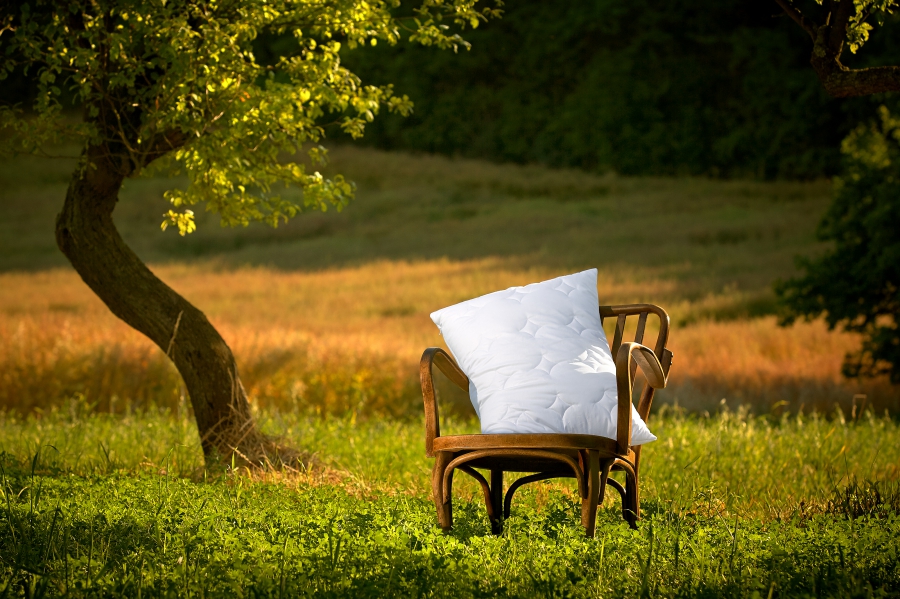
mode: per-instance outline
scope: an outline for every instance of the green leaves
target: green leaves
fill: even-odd
[[[846,31],[846,39],[851,52],[855,54],[868,40],[870,33],[875,28],[866,20],[873,18],[879,26],[883,24],[886,17],[892,14],[898,5],[897,0],[853,0],[854,11],[849,20]],[[820,5],[824,0],[817,0]]]
[[[163,215],[164,219],[160,227],[164,231],[170,226],[175,226],[178,230],[179,234],[183,236],[196,230],[196,225],[194,219],[194,214],[192,210],[185,210],[182,212],[177,212],[170,210]],[[173,200],[173,204],[181,201],[177,199],[169,198]]]
[[[326,155],[319,146],[330,123],[358,139],[383,107],[406,116],[413,110],[410,98],[394,96],[392,85],[368,86],[340,63],[340,46],[374,46],[379,40],[396,45],[404,32],[412,41],[447,48],[466,44],[443,20],[462,28],[499,15],[499,9],[476,9],[477,0],[427,0],[413,8],[414,20],[395,18],[401,4],[396,0],[339,0],[328,4],[298,3],[287,0],[194,3],[181,0],[74,1],[40,0],[0,12],[0,33],[7,59],[1,69],[4,74],[18,66],[36,73],[38,96],[28,115],[19,107],[0,107],[0,127],[14,133],[0,142],[0,152],[42,152],[46,146],[71,138],[83,146],[101,146],[125,176],[135,177],[151,165],[187,173],[188,187],[166,193],[174,208],[165,214],[162,229],[174,225],[183,236],[195,229],[190,207],[201,203],[221,216],[223,225],[245,225],[255,220],[276,224],[308,209],[341,208],[353,198],[354,186],[341,177],[325,178],[298,157],[305,151],[314,165],[324,164]],[[268,65],[257,61],[251,44],[261,34],[292,34],[296,42]],[[84,122],[72,126],[63,115],[62,100],[68,93],[84,110]]]

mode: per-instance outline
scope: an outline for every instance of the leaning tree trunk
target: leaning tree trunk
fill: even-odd
[[[63,208],[57,218],[56,237],[58,245],[84,281],[116,316],[151,339],[172,360],[183,379],[190,398],[207,462],[235,457],[242,463],[257,463],[266,458],[268,441],[257,432],[231,350],[203,313],[154,275],[124,241],[115,227],[112,216],[124,178],[111,156],[101,148],[93,147],[86,152],[91,165],[76,171],[69,185]]]

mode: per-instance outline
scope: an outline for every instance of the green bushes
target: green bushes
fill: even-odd
[[[803,275],[777,285],[785,310],[784,320],[789,323],[799,317],[814,319],[823,314],[830,328],[839,327],[865,335],[861,350],[848,355],[843,368],[844,374],[850,377],[889,374],[893,383],[900,383],[900,229],[900,120],[881,107],[879,122],[858,126],[843,143],[844,167],[832,204],[819,226],[817,233],[819,240],[832,243],[830,249],[819,257],[800,259],[799,264],[806,271]]]

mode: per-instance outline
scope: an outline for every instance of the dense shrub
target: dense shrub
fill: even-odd
[[[843,371],[850,376],[889,374],[893,383],[900,383],[900,217],[900,120],[881,108],[879,122],[858,126],[843,143],[844,169],[835,191],[834,201],[820,224],[817,234],[820,240],[831,243],[831,248],[818,258],[799,260],[805,274],[776,286],[786,309],[784,320],[790,322],[798,317],[815,318],[822,314],[831,328],[838,326],[866,335],[860,352],[848,354]]]

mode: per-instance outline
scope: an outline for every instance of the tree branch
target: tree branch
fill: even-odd
[[[825,18],[824,25],[831,25],[831,18],[834,8],[834,0],[823,0],[823,7],[825,14]]]
[[[859,69],[849,69],[840,63],[840,59],[849,23],[856,10],[854,0],[825,0],[824,5],[827,12],[825,24],[820,25],[808,19],[788,0],[775,0],[782,10],[807,32],[813,40],[813,50],[810,62],[827,93],[836,98],[857,97],[880,93],[900,91],[900,66],[888,66]]]
[[[143,157],[142,162],[138,167],[145,167],[155,160],[174,150],[183,146],[187,140],[187,136],[180,131],[175,130],[171,130],[161,134],[155,135],[149,144],[143,150]]]
[[[874,94],[900,91],[900,66],[885,66],[860,69],[852,69],[840,68],[839,63],[833,64],[824,74],[814,63],[819,78],[829,95],[837,98],[858,97]]]
[[[830,51],[832,52],[839,58],[844,41],[846,37],[847,28],[850,20],[853,17],[855,10],[854,0],[840,0],[831,20],[830,25],[830,29],[827,33],[827,38],[825,41]]]
[[[817,28],[816,24],[809,20],[787,0],[774,0],[781,7],[785,14],[791,18],[802,28],[807,32],[814,41],[816,38]]]

